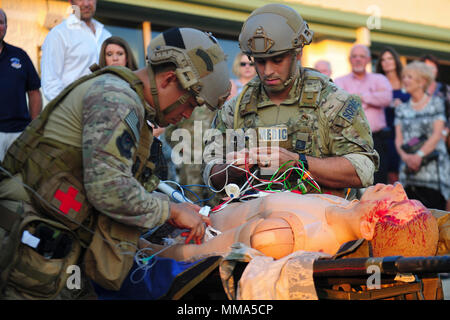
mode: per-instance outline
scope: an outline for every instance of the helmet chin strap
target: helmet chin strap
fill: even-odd
[[[290,67],[289,76],[287,80],[280,84],[276,86],[264,86],[264,87],[267,91],[275,93],[280,92],[288,88],[297,77],[298,75],[298,70],[296,57],[297,57],[296,51],[293,51],[291,55]]]
[[[174,110],[178,107],[186,103],[191,96],[190,92],[187,92],[181,96],[173,103],[163,110],[161,110],[159,100],[158,93],[155,76],[154,72],[150,64],[147,68],[150,85],[150,88],[153,99],[153,102],[156,114],[155,115],[156,124],[161,127],[165,127],[169,125],[165,118],[165,116]]]

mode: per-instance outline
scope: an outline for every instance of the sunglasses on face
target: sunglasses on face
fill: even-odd
[[[243,67],[248,66],[246,65],[253,66],[254,66],[254,63],[252,62],[240,62],[240,66]]]

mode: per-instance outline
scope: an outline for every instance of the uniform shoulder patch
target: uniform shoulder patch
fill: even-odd
[[[125,130],[124,130],[122,134],[121,135],[117,137],[116,142],[117,149],[119,150],[121,156],[122,156],[128,159],[131,159],[132,155],[131,151],[135,144],[129,132]]]
[[[358,109],[360,108],[361,104],[361,103],[360,99],[354,96],[350,96],[345,103],[344,106],[339,113],[339,116],[344,119],[350,123],[352,123],[354,118],[358,113]]]
[[[129,114],[125,117],[125,121],[128,126],[132,132],[137,143],[138,142],[139,142],[140,135],[139,134],[139,120],[137,114],[135,110],[133,110],[129,112]]]

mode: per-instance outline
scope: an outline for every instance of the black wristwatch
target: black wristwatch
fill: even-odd
[[[309,169],[308,162],[305,155],[301,153],[298,153],[299,157],[299,160],[303,163],[305,171],[306,170],[308,170]]]

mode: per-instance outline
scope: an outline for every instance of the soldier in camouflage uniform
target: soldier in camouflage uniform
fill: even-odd
[[[228,173],[228,183],[233,182],[242,185],[246,176],[242,171],[231,167],[224,171],[228,164],[223,160],[241,158],[246,154],[256,160],[253,165],[263,168],[275,163],[280,166],[290,160],[301,161],[320,186],[322,191],[344,196],[345,188],[368,186],[373,183],[373,174],[378,166],[378,154],[373,148],[373,140],[359,97],[351,95],[334,85],[329,78],[313,69],[300,67],[300,62],[303,46],[309,44],[312,40],[313,33],[299,14],[287,5],[269,4],[254,11],[244,23],[239,38],[240,49],[254,59],[258,77],[249,82],[238,96],[226,102],[223,108],[219,111],[212,126],[218,130],[209,137],[205,153],[208,157],[203,174],[205,183],[211,182],[213,187],[221,189]],[[244,147],[250,148],[247,141],[227,154],[227,142],[219,134],[225,134],[228,129],[238,130],[234,133],[239,136],[239,129],[255,129],[259,147],[239,150]],[[240,160],[234,165],[244,168],[244,161]],[[269,148],[260,147],[261,142],[267,143]]]
[[[174,125],[170,125],[166,131],[166,140],[171,146],[173,148],[179,143],[184,143],[176,139],[172,140],[171,138],[174,131],[178,129],[184,129],[190,134],[185,136],[190,138],[189,144],[186,144],[182,152],[187,154],[182,155],[190,161],[180,163],[178,176],[180,185],[204,185],[202,175],[203,152],[205,144],[203,138],[205,133],[210,127],[216,113],[203,105],[202,107],[196,108],[189,119],[185,119]],[[189,187],[189,189],[197,195],[200,200],[210,199],[215,194],[204,187]],[[185,192],[186,196],[193,201],[199,201],[194,195],[189,192]],[[211,204],[211,201],[206,201],[202,204]]]
[[[153,139],[150,125],[165,126],[189,117],[196,106],[205,105],[212,109],[220,107],[227,97],[231,88],[224,53],[212,35],[190,28],[175,28],[163,33],[152,41],[148,49],[149,66],[133,72],[123,67],[110,67],[98,70],[72,84],[48,104],[44,112],[26,129],[9,150],[2,164],[3,174],[0,185],[0,297],[13,298],[47,298],[66,297],[67,265],[80,265],[87,276],[103,288],[118,291],[130,270],[142,233],[167,221],[177,227],[190,229],[188,239],[201,239],[204,235],[206,219],[198,213],[199,206],[171,202],[166,195],[153,192],[160,181],[152,170],[156,167],[150,160],[150,146]]]

